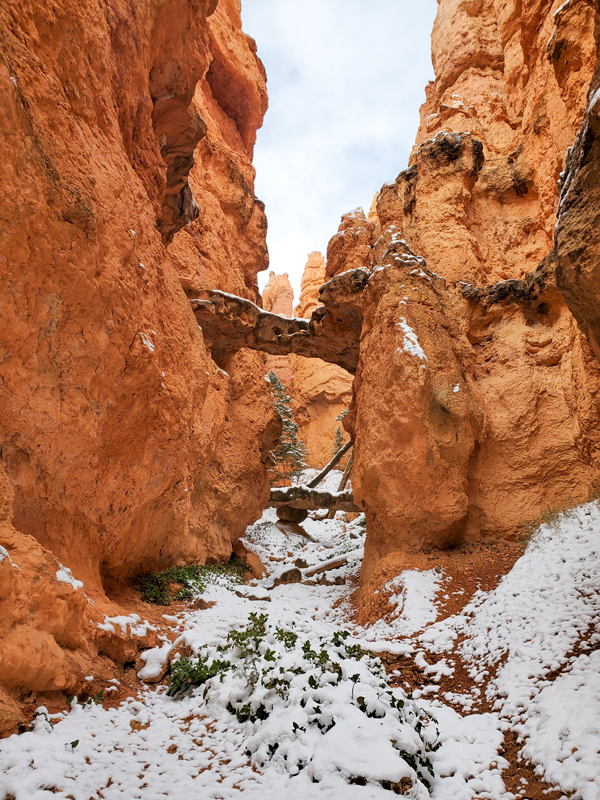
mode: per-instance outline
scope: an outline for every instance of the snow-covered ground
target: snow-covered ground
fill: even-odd
[[[208,659],[230,659],[233,665],[181,700],[168,697],[164,688],[151,686],[116,709],[73,704],[73,710],[50,718],[40,709],[33,731],[0,741],[0,798],[98,800],[218,798],[367,800],[392,796],[385,780],[416,800],[429,795],[402,754],[417,752],[421,740],[441,743],[427,754],[432,764],[431,795],[435,800],[513,800],[527,797],[527,786],[517,795],[507,792],[501,774],[508,764],[501,755],[506,731],[513,730],[522,738],[523,755],[537,766],[540,775],[574,799],[600,799],[600,649],[600,522],[598,505],[589,503],[537,532],[524,555],[493,592],[476,594],[459,615],[441,620],[437,611],[446,578],[441,570],[408,571],[389,582],[390,612],[386,620],[361,628],[352,624],[348,581],[359,573],[364,541],[363,519],[307,520],[302,526],[307,535],[280,528],[272,510],[248,530],[245,543],[259,554],[272,574],[256,584],[256,601],[224,584],[209,586],[203,596],[216,604],[205,610],[191,610],[170,620],[183,629],[175,647],[185,644]],[[352,648],[357,646],[376,652],[396,653],[413,660],[432,682],[414,693],[414,701],[401,689],[390,689],[376,660]],[[246,630],[251,613],[268,616],[254,654],[245,654],[228,635]],[[450,676],[460,661],[469,668],[472,684],[465,694],[440,691],[439,681]],[[274,579],[298,560],[305,582],[274,585]],[[229,702],[233,710],[267,708],[269,718],[240,721],[225,708]],[[171,646],[148,652],[147,670],[159,670]],[[346,557],[346,563],[331,571],[310,575],[312,568]],[[286,683],[270,692],[263,685],[278,677]],[[478,713],[478,698],[485,698],[492,710]],[[256,677],[245,686],[247,667],[256,668]],[[336,633],[343,628],[351,633],[343,642]],[[367,784],[349,783],[348,779],[364,778]],[[326,574],[328,586],[317,583]]]

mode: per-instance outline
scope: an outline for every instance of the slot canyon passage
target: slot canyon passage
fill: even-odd
[[[325,251],[309,254],[296,307],[288,275],[272,273],[261,295],[257,275],[268,269],[267,209],[254,193],[253,146],[267,108],[266,74],[255,43],[242,29],[240,0],[3,0],[0,4],[0,187],[0,800],[83,800],[383,798],[398,794],[418,800],[600,800],[600,2],[593,0],[439,0],[431,40],[435,79],[427,85],[410,162],[376,193],[371,208],[345,212]]]

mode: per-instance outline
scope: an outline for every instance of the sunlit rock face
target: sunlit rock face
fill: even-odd
[[[415,249],[447,278],[489,284],[506,278],[520,278],[534,269],[552,248],[557,205],[557,179],[564,166],[567,148],[572,144],[586,107],[586,94],[596,61],[595,12],[586,2],[552,3],[444,0],[439,5],[432,35],[432,57],[437,79],[427,87],[427,99],[421,110],[421,122],[409,168],[395,181],[401,213],[391,210],[391,217],[401,222],[403,234]],[[384,191],[377,206],[383,225],[388,223],[390,212],[381,214],[388,195]]]
[[[254,300],[258,298],[257,273],[269,267],[266,239],[267,223],[263,204],[254,194],[255,171],[252,162],[256,134],[267,108],[266,77],[263,65],[256,55],[256,45],[241,29],[241,0],[219,0],[215,12],[206,20],[210,63],[203,79],[196,83],[192,105],[206,122],[207,134],[198,143],[189,182],[199,207],[199,217],[174,238],[170,251],[183,284],[187,286],[215,288]]]
[[[362,268],[371,268],[373,256],[372,257],[371,243],[374,224],[367,219],[361,207],[343,215],[337,233],[329,242],[327,249],[327,256],[325,274],[328,279],[347,270]]]
[[[1,542],[8,552],[22,553],[21,540],[28,542],[31,563],[55,556],[95,598],[138,573],[173,563],[226,559],[246,525],[258,517],[269,496],[265,464],[277,428],[264,376],[264,355],[241,351],[217,366],[208,353],[184,290],[192,286],[213,286],[256,299],[256,273],[267,266],[264,211],[253,191],[252,147],[266,107],[265,76],[253,42],[241,32],[239,1],[165,0],[159,3],[70,1],[23,3],[7,0],[0,10],[0,25],[4,33],[0,78],[3,197],[0,347],[0,458],[12,496],[11,545]],[[36,690],[72,686],[75,667],[65,666],[65,676],[35,679]],[[27,593],[28,570],[16,576],[18,597]],[[18,624],[18,610],[3,616],[3,630]],[[68,599],[74,620],[82,609]],[[45,621],[35,629],[54,635]],[[24,660],[33,654],[24,646]]]
[[[293,303],[294,293],[287,273],[277,275],[271,271],[269,275],[269,280],[262,294],[262,305],[265,310],[275,314],[279,314],[289,318],[293,317]]]
[[[431,40],[436,79],[428,86],[417,139],[408,168],[381,189],[367,223],[374,223],[367,256],[363,230],[344,245],[339,232],[331,241],[327,259],[337,275],[359,258],[375,270],[362,299],[363,329],[351,414],[346,423],[355,438],[354,495],[367,512],[368,531],[362,580],[368,581],[391,559],[409,550],[444,546],[471,538],[517,535],[524,522],[561,503],[587,498],[598,479],[598,367],[554,281],[553,241],[558,199],[557,182],[588,105],[588,87],[596,62],[597,9],[585,2],[531,3],[441,0]],[[592,309],[594,251],[583,245],[597,240],[594,153],[581,138],[572,185],[564,203],[557,240],[560,286],[569,286],[567,298],[582,320],[594,346],[596,311]],[[399,264],[405,242],[427,264],[408,272]],[[460,282],[478,286],[508,281],[489,292],[474,292]],[[596,112],[588,109],[587,131],[594,131]],[[537,269],[537,279],[512,284]]]
[[[294,316],[301,318],[310,318],[312,312],[319,304],[319,289],[326,281],[326,260],[320,251],[314,251],[308,255],[308,258],[303,272],[301,284],[301,291],[298,303],[294,310]]]

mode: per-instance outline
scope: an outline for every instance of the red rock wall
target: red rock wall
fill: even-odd
[[[432,35],[432,56],[436,78],[427,88],[427,100],[421,110],[421,122],[408,173],[401,173],[395,185],[402,210],[391,215],[402,222],[402,232],[428,263],[434,261],[444,277],[482,283],[522,277],[552,250],[557,206],[557,181],[585,110],[587,89],[596,61],[595,29],[598,22],[594,10],[582,0],[565,3],[534,0],[523,2],[500,0],[444,0],[439,5]],[[431,142],[443,131],[465,135],[463,148],[458,158]],[[378,203],[379,213],[395,189],[386,186]],[[482,150],[478,156],[470,151],[474,140],[481,142]],[[383,211],[383,225],[389,216]]]
[[[2,211],[0,357],[0,453],[13,501],[13,545],[18,550],[20,537],[31,537],[69,569],[93,598],[140,572],[173,563],[228,558],[239,535],[260,514],[269,492],[264,462],[278,430],[263,375],[264,356],[243,351],[219,366],[210,358],[183,289],[206,284],[256,298],[256,272],[267,265],[264,209],[253,193],[252,146],[266,106],[265,76],[252,41],[241,32],[239,1],[209,0],[164,0],[150,5],[124,0],[43,3],[7,1],[1,5],[0,112]],[[20,623],[9,616],[3,619],[3,631]],[[0,663],[0,684],[7,675]]]
[[[550,507],[587,498],[599,481],[598,395],[600,374],[590,350],[553,281],[552,247],[558,197],[556,183],[586,107],[587,88],[596,62],[598,15],[588,2],[519,2],[441,0],[431,40],[436,79],[428,87],[417,140],[408,169],[382,188],[368,221],[348,215],[328,248],[328,276],[359,266],[375,269],[362,302],[363,329],[352,411],[347,423],[355,438],[354,494],[366,509],[369,533],[362,576],[366,581],[384,561],[414,548],[443,546],[469,538],[518,535],[522,524]],[[536,269],[543,262],[543,278],[529,294],[509,282]],[[463,282],[479,285],[510,281],[490,294],[465,293]],[[413,335],[427,361],[415,355]],[[419,263],[409,251],[425,259]]]

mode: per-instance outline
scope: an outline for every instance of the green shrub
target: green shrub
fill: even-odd
[[[299,637],[293,622],[279,626],[270,625],[266,614],[251,613],[245,628],[230,630],[224,644],[203,646],[194,659],[183,658],[172,666],[168,695],[178,700],[202,685],[204,690],[195,697],[202,702],[224,708],[241,723],[258,723],[270,719],[267,727],[255,726],[243,742],[254,766],[263,767],[267,761],[277,761],[278,766],[294,775],[308,766],[315,752],[315,736],[326,736],[339,722],[343,726],[352,723],[365,736],[365,724],[377,736],[382,729],[379,721],[384,721],[397,755],[414,771],[416,779],[427,788],[433,772],[430,756],[439,746],[437,727],[433,718],[422,710],[412,698],[399,688],[391,688],[382,661],[357,643],[349,643],[350,632],[341,630],[328,637],[308,634],[310,638]],[[298,739],[308,732],[310,736]]]
[[[228,563],[171,567],[159,573],[146,573],[139,578],[138,587],[143,601],[151,604],[162,605],[168,605],[174,601],[188,600],[202,593],[208,584],[226,581],[233,584],[243,584],[248,566],[241,561],[236,559]],[[174,597],[169,589],[170,583],[183,584],[181,588]]]

